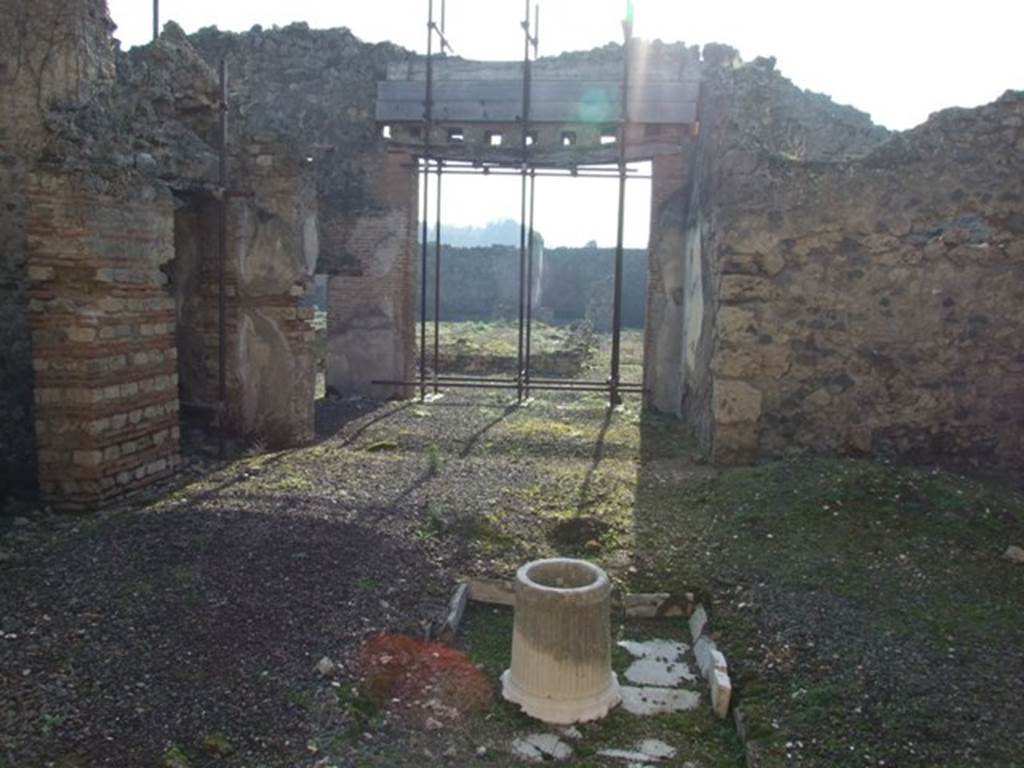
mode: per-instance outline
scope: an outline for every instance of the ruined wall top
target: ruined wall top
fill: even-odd
[[[244,33],[223,32],[213,27],[200,30],[189,39],[207,62],[215,66],[223,57],[227,60],[231,114],[242,119],[255,135],[265,131],[285,135],[301,144],[315,174],[320,198],[329,206],[355,210],[374,205],[367,175],[373,165],[365,160],[367,155],[382,157],[384,151],[373,115],[377,82],[385,78],[388,64],[414,55],[391,43],[364,43],[345,28],[316,30],[301,22],[282,28],[264,30],[259,25]]]
[[[718,44],[708,44],[703,47],[704,100],[703,114],[708,117],[715,116],[715,129],[730,131],[730,140],[742,147],[801,161],[827,161],[864,155],[890,137],[892,132],[873,123],[869,115],[853,107],[838,104],[826,95],[799,88],[776,69],[774,58],[758,58],[745,63],[734,48]]]
[[[112,87],[115,75],[114,49],[110,35],[114,27],[108,13],[105,0],[81,0],[77,3],[58,0],[35,0],[30,3],[19,0],[0,0],[0,149],[32,153],[41,141],[42,124],[48,111],[55,107],[70,109],[82,106]]]
[[[116,79],[111,88],[75,110],[51,110],[45,117],[45,139],[39,159],[50,168],[87,175],[89,188],[98,193],[131,197],[139,177],[157,180],[175,189],[215,188],[217,181],[218,164],[216,131],[219,100],[216,74],[198,55],[179,26],[169,22],[160,38],[153,43],[116,56]]]

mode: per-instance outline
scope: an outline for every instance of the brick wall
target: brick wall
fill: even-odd
[[[73,105],[83,103],[112,85],[114,54],[108,36],[110,23],[103,0],[85,0],[79,3],[45,0],[29,3],[22,0],[0,0],[0,201],[0,333],[0,411],[4,418],[4,428],[0,433],[0,504],[9,491],[32,487],[36,473],[32,396],[32,349],[29,322],[29,281],[26,268],[25,216],[26,206],[24,187],[27,174],[47,133],[42,129],[47,111],[53,104]]]
[[[138,188],[132,201],[85,193],[80,179],[67,175],[36,173],[29,178],[27,217],[36,430],[42,498],[69,510],[94,507],[171,474],[179,462],[177,363],[174,332],[174,304],[159,266],[173,258],[173,207],[167,195],[151,185]]]

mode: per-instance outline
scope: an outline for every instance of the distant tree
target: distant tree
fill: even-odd
[[[520,222],[510,219],[489,222],[484,227],[466,226],[442,225],[442,242],[447,245],[463,247],[485,247],[493,245],[518,245],[520,238]],[[430,226],[428,230],[428,241],[432,242],[435,237],[434,227]]]

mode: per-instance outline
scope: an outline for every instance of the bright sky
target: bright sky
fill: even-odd
[[[876,122],[894,129],[905,129],[923,122],[931,112],[949,106],[974,106],[991,101],[1009,88],[1024,89],[1024,3],[1020,0],[865,0],[852,4],[816,0],[707,0],[685,3],[680,0],[636,0],[636,36],[691,43],[721,42],[737,47],[746,61],[760,55],[777,57],[779,70],[799,86],[820,92],[870,113]],[[188,33],[209,25],[232,31],[304,21],[314,28],[346,26],[365,41],[388,40],[420,52],[426,49],[426,0],[222,0],[161,0],[161,18],[176,20]],[[537,228],[551,245],[580,245],[591,239],[610,245],[615,239],[615,183],[538,179]],[[522,0],[447,0],[447,33],[458,56],[479,59],[519,59],[522,55]],[[620,39],[626,0],[530,0],[541,5],[541,55],[587,49]],[[445,220],[457,225],[481,225],[492,219],[518,218],[520,190],[513,179],[454,177],[445,181]],[[149,41],[152,27],[151,0],[107,0],[124,48]],[[626,245],[645,246],[649,184],[637,180],[630,185]]]

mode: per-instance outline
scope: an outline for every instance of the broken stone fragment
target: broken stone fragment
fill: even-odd
[[[691,615],[689,621],[689,626],[692,638],[695,643],[704,634],[708,619],[706,611],[702,605],[698,604]]]
[[[728,715],[731,698],[731,682],[728,674],[724,671],[720,669],[713,669],[710,679],[710,689],[712,706],[715,716],[721,719],[725,719]]]
[[[337,667],[329,657],[325,656],[320,659],[315,668],[320,675],[326,677],[332,675]]]
[[[1024,548],[1014,545],[1010,545],[1004,553],[1003,558],[1012,563],[1019,564],[1024,564]]]
[[[648,716],[686,711],[698,706],[701,696],[696,692],[684,689],[676,689],[622,685],[621,689],[623,709],[631,714],[642,716]]]
[[[600,750],[597,754],[603,757],[628,761],[631,766],[643,766],[669,759],[675,756],[677,750],[663,741],[656,739],[645,739],[637,744],[633,750],[615,749],[608,749]]]
[[[627,617],[636,618],[674,617],[688,615],[690,602],[685,595],[681,596],[668,593],[630,593],[623,598],[624,609]]]
[[[701,674],[705,679],[709,679],[711,671],[715,669],[720,669],[727,672],[727,664],[724,656],[717,648],[715,643],[705,635],[700,637],[694,645],[694,652]]]
[[[561,762],[570,759],[574,753],[572,747],[553,734],[545,733],[535,733],[513,740],[511,747],[513,754],[530,762],[544,762],[552,760]]]
[[[158,169],[158,164],[155,158],[149,153],[141,152],[136,154],[134,163],[137,170],[146,175],[151,176],[156,176]]]

